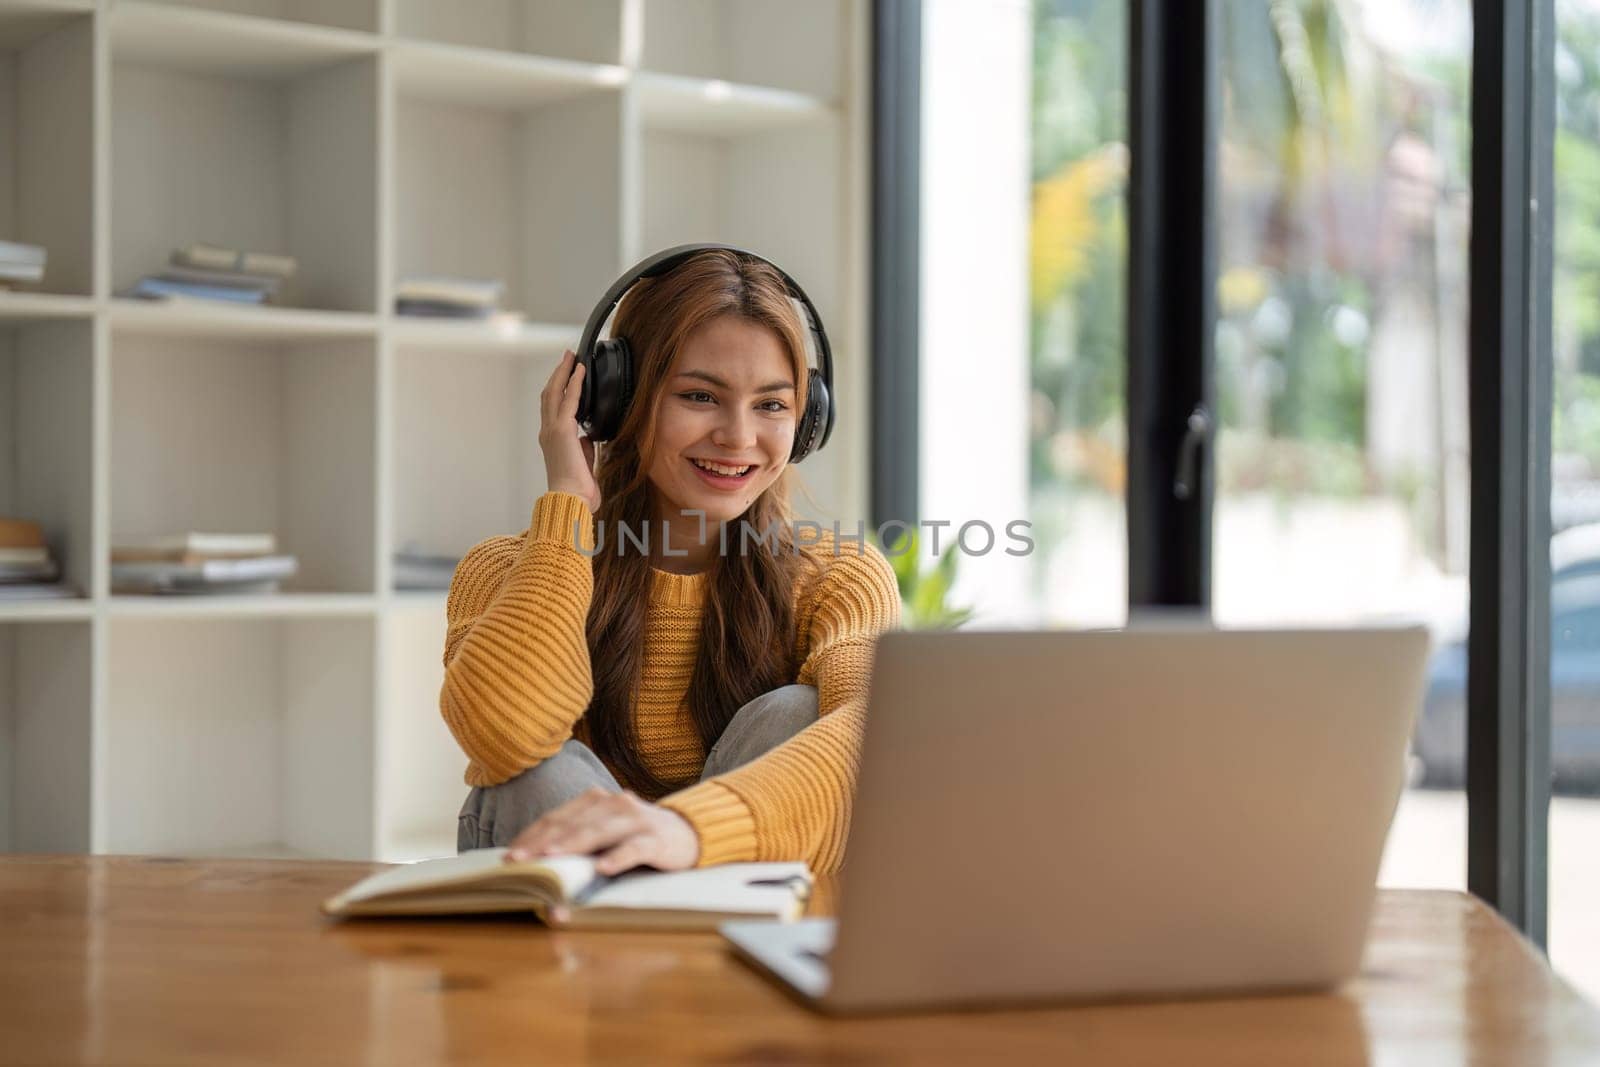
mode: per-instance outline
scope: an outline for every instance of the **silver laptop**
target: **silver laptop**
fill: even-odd
[[[741,955],[820,1010],[847,1012],[1082,999],[1164,997],[1331,987],[1354,974],[1362,955],[1383,844],[1404,782],[1406,748],[1422,686],[1429,637],[1424,627],[1250,632],[1166,624],[1113,632],[890,632],[878,642],[861,772],[836,919],[727,923],[720,929]]]

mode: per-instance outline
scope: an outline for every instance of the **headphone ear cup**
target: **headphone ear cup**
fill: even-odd
[[[807,401],[797,427],[790,458],[790,463],[798,463],[816,450],[827,422],[831,402],[827,387],[820,373],[813,368],[808,375]]]
[[[601,443],[613,439],[620,430],[633,395],[635,378],[632,352],[625,338],[611,338],[595,342],[593,349],[593,358],[585,364],[588,368],[581,389],[578,421],[587,427],[588,438]]]

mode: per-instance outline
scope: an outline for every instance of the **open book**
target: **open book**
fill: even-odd
[[[742,919],[794,920],[800,916],[811,888],[811,874],[802,862],[734,863],[676,872],[635,871],[609,877],[597,874],[592,856],[563,855],[519,863],[505,863],[506,848],[492,848],[410,864],[375,874],[324,902],[322,910],[332,916],[461,914],[532,911],[549,925],[565,928],[644,928],[712,931],[723,921]],[[562,921],[553,912],[558,906],[568,913]]]

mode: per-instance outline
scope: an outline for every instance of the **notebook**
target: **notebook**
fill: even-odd
[[[492,848],[400,866],[371,876],[324,902],[321,910],[334,917],[465,914],[531,911],[547,924],[560,928],[715,930],[720,922],[738,919],[796,920],[802,912],[813,882],[808,867],[802,862],[735,863],[675,872],[640,869],[609,877],[597,874],[593,857],[577,855],[550,856],[533,862],[506,863],[504,848]]]

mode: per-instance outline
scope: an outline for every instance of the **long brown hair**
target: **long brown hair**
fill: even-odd
[[[807,372],[803,327],[780,274],[761,261],[720,249],[696,255],[664,275],[636,283],[620,303],[612,332],[627,339],[636,361],[636,393],[617,436],[601,447],[595,475],[603,500],[595,519],[606,531],[644,530],[653,518],[654,487],[647,478],[653,459],[658,407],[672,364],[691,334],[717,317],[732,315],[773,330],[791,357],[797,388],[796,418],[804,410]],[[701,623],[697,656],[686,695],[688,711],[707,753],[740,707],[754,697],[792,681],[796,670],[793,590],[812,560],[794,550],[789,470],[785,470],[734,523],[727,552],[713,560]],[[594,558],[594,590],[586,628],[595,691],[582,726],[589,744],[628,786],[647,796],[658,796],[673,788],[645,766],[638,750],[633,708],[642,668],[645,628],[653,579],[649,558],[636,550],[621,554],[609,543]],[[736,549],[738,519],[776,536],[741,553]]]

